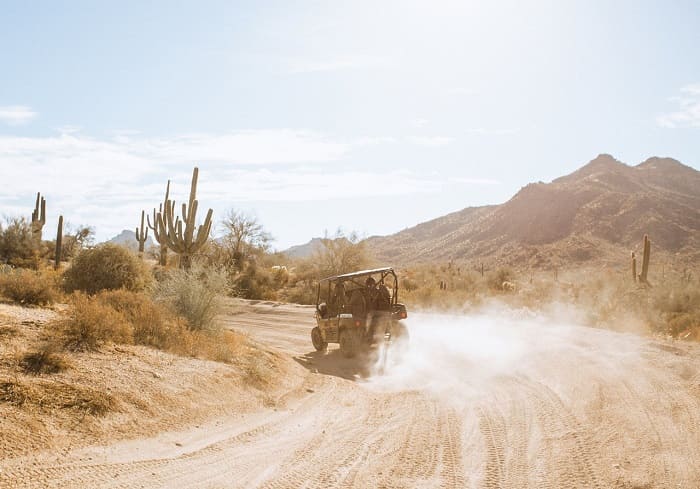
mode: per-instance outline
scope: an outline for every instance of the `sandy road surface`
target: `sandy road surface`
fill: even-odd
[[[547,319],[518,312],[493,311],[468,317],[413,314],[409,320],[411,346],[400,361],[390,352],[381,376],[374,357],[358,361],[343,360],[333,348],[325,355],[311,353],[309,333],[313,321],[311,308],[260,303],[248,306],[243,312],[227,316],[227,325],[246,331],[256,340],[293,356],[306,372],[305,383],[268,411],[222,419],[185,431],[64,454],[44,454],[0,463],[0,487],[163,487],[206,488],[243,487],[286,488],[370,487],[585,488],[700,487],[700,352],[696,346],[663,342],[575,326],[565,319]]]

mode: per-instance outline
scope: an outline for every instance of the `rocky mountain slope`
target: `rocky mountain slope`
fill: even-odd
[[[524,187],[508,201],[500,205],[468,208],[418,225],[389,236],[369,238],[368,243],[380,262],[402,264],[436,261],[480,261],[522,268],[547,268],[594,262],[611,264],[625,262],[630,251],[638,247],[645,233],[649,234],[656,252],[678,264],[700,263],[700,172],[673,159],[653,157],[636,166],[629,166],[603,153],[578,170],[548,183],[532,183]]]

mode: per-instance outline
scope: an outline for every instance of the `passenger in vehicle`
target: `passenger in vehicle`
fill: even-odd
[[[375,304],[376,309],[385,311],[391,309],[391,294],[389,289],[382,280],[377,286],[377,290]]]
[[[345,286],[344,282],[338,282],[335,287],[332,300],[333,310],[334,315],[338,315],[343,313],[345,307],[346,301],[346,293]]]
[[[376,281],[373,277],[369,276],[365,281],[367,301],[367,305],[368,311],[376,310],[376,302],[377,294]]]

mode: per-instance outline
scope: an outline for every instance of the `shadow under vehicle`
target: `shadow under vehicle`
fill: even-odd
[[[401,321],[407,318],[407,311],[405,305],[398,302],[398,279],[393,269],[389,267],[361,271],[328,277],[320,281],[318,285],[315,316],[317,324],[312,330],[311,335],[313,346],[318,351],[326,350],[328,343],[339,343],[341,352],[346,357],[352,357],[361,350],[381,343],[408,341],[408,332],[406,327]]]

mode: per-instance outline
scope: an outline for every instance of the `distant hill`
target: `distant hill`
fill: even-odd
[[[554,267],[593,262],[617,263],[640,244],[644,234],[649,233],[655,252],[660,252],[668,258],[688,263],[700,264],[700,172],[673,159],[653,157],[636,166],[629,166],[606,154],[601,154],[578,170],[548,183],[532,183],[524,187],[508,201],[499,205],[468,208],[418,225],[389,236],[376,236],[368,239],[368,245],[379,261],[398,265],[423,262],[457,260],[472,260],[523,268]]]
[[[125,229],[115,236],[107,241],[107,242],[120,245],[130,249],[134,251],[138,251],[138,243],[136,240],[136,234],[134,231]],[[154,241],[152,240],[149,231],[149,235],[144,246],[147,251],[151,246],[154,246]]]
[[[317,250],[322,246],[321,242],[321,238],[313,238],[308,242],[304,244],[300,245],[296,245],[289,248],[281,252],[291,258],[307,258],[311,256]]]
[[[293,246],[280,252],[291,258],[309,258],[317,251],[322,249],[322,238],[313,238],[305,244]],[[341,240],[341,242],[349,242],[347,237],[337,237],[332,240]]]

